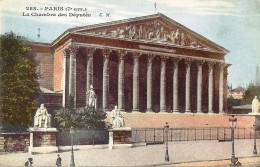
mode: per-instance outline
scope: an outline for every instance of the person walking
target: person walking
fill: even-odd
[[[57,155],[58,157],[56,161],[56,166],[61,166],[61,163],[62,159],[61,159],[59,154]]]

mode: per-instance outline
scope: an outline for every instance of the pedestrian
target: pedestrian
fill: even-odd
[[[56,161],[56,165],[58,166],[61,166],[61,163],[62,159],[61,159],[59,154],[57,155],[58,157]]]
[[[28,158],[28,161],[26,161],[24,166],[28,167],[32,166],[33,162],[33,158]]]

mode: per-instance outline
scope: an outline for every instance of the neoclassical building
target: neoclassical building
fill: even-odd
[[[227,69],[229,65],[226,63],[224,57],[229,51],[222,47],[160,13],[158,14],[111,22],[68,29],[50,44],[34,43],[34,48],[38,48],[38,54],[44,50],[49,59],[48,63],[50,73],[41,79],[42,85],[48,77],[48,81],[53,83],[46,88],[62,94],[62,106],[66,107],[73,98],[74,107],[84,107],[86,104],[86,94],[92,84],[97,97],[97,106],[109,112],[116,104],[121,111],[136,113],[167,113],[216,113],[223,114],[227,109],[227,101],[226,97],[227,87]],[[43,70],[45,64],[39,61]]]

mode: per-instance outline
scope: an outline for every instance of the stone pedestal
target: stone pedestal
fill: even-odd
[[[121,148],[132,147],[131,138],[132,136],[131,127],[120,127],[122,128],[117,128],[109,129],[109,149]]]
[[[29,153],[32,154],[38,154],[51,153],[58,152],[58,148],[56,145],[56,137],[58,130],[55,128],[39,128],[31,127],[30,129],[29,127],[30,136],[30,140]]]

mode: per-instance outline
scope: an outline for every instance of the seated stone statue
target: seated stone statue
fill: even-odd
[[[45,128],[51,127],[51,117],[50,113],[49,115],[47,110],[44,106],[44,104],[41,104],[40,108],[39,109],[38,108],[34,117],[34,127]],[[45,125],[42,125],[43,124]],[[45,127],[42,127],[43,126]]]
[[[256,95],[252,102],[252,113],[254,114],[258,114],[259,112],[259,106],[260,104],[257,98],[257,97]]]
[[[125,126],[124,119],[124,118],[121,114],[116,105],[115,108],[112,110],[111,115],[111,120],[112,128],[118,128],[123,127]]]
[[[87,96],[86,100],[87,98],[86,105],[89,106],[97,108],[96,107],[96,95],[93,89],[93,87],[94,86],[90,85],[90,90],[88,91],[86,95]]]

